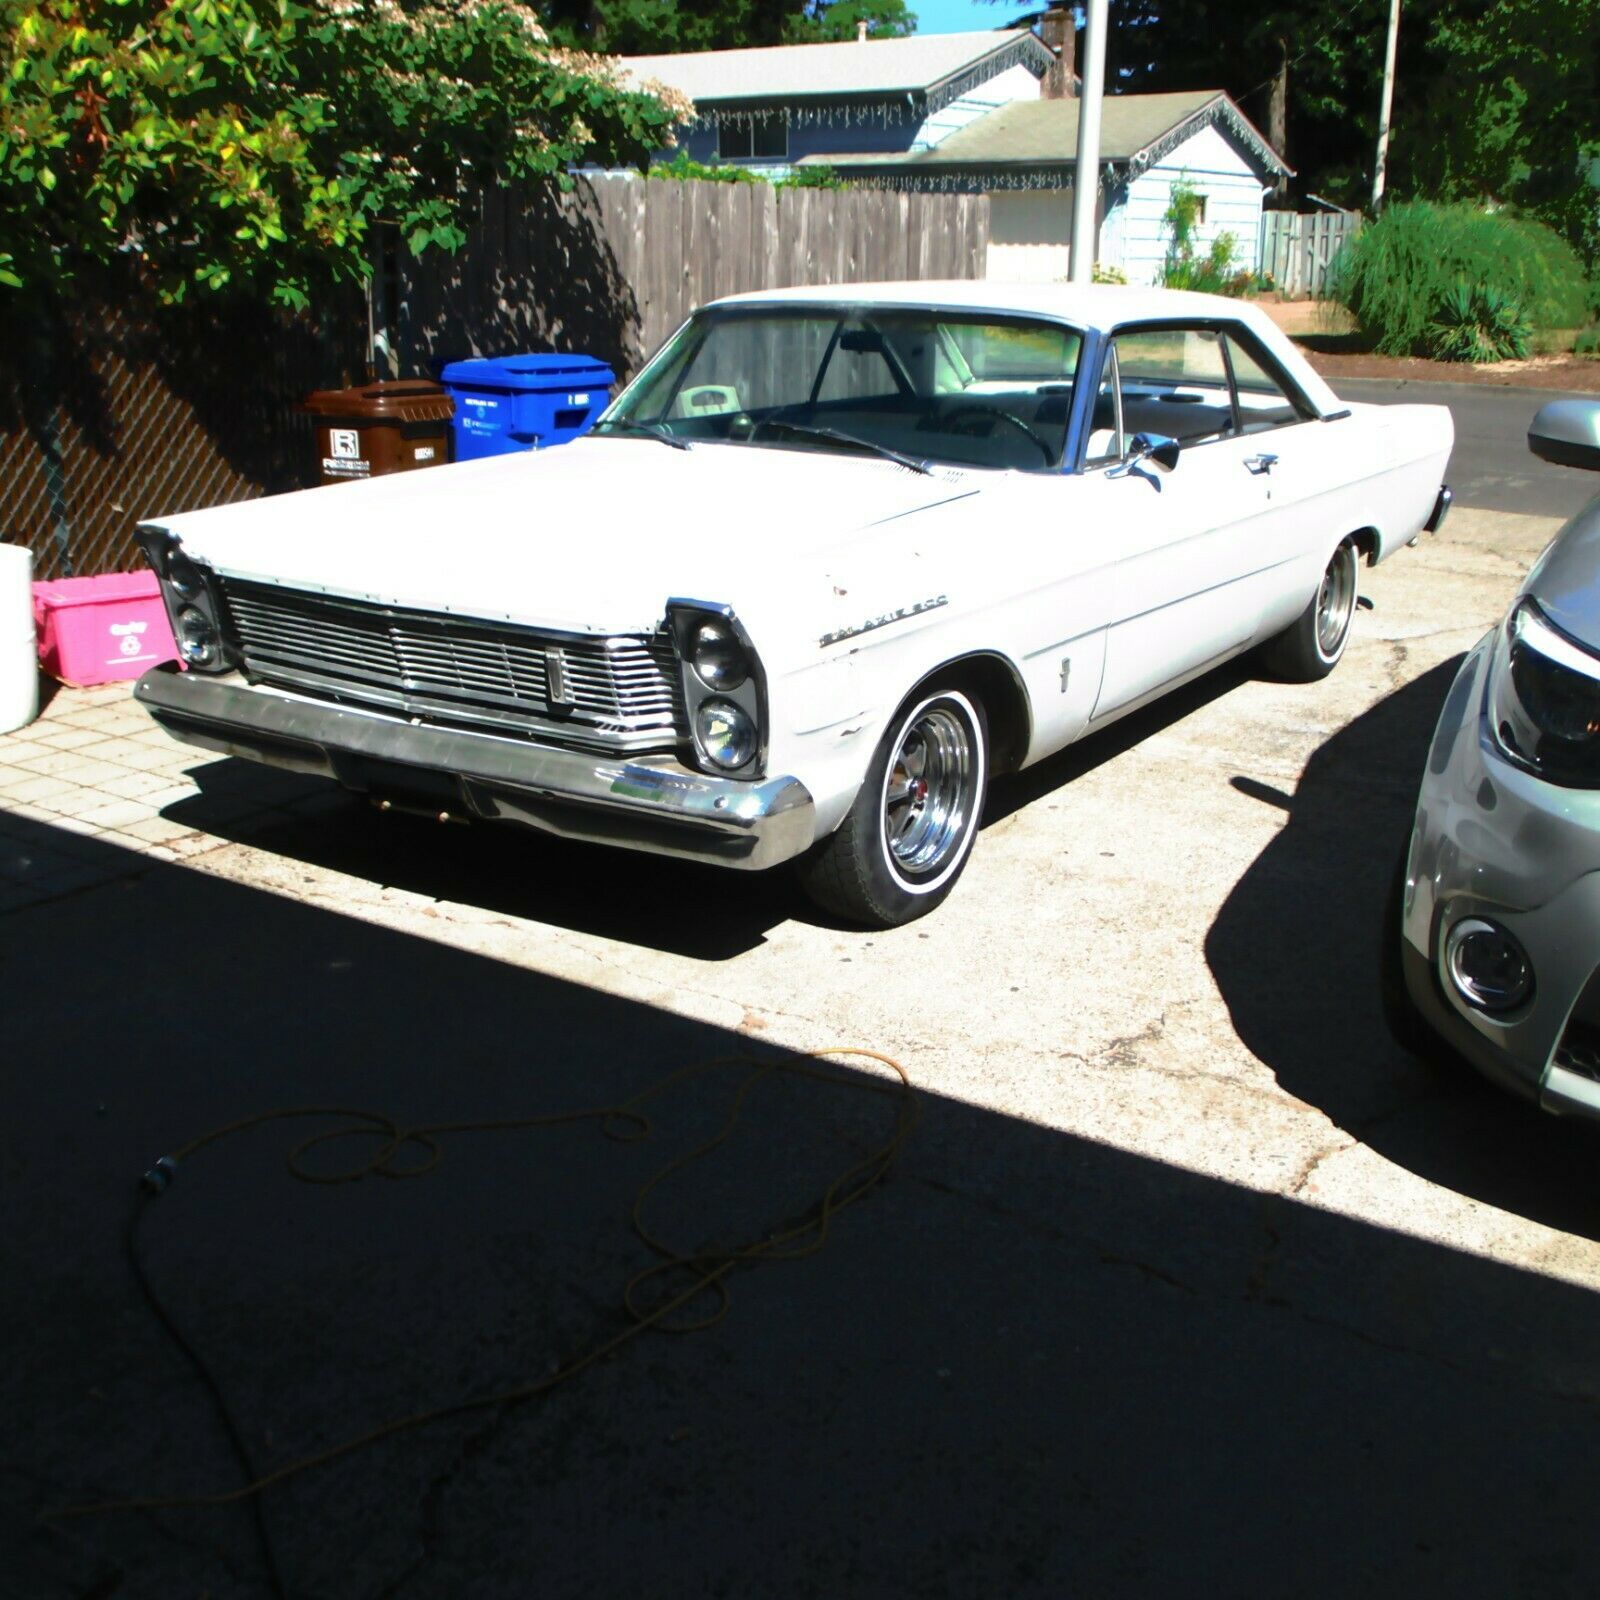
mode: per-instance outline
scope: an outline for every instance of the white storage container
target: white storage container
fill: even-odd
[[[38,714],[39,669],[31,587],[32,555],[26,547],[0,543],[0,734],[31,724]]]

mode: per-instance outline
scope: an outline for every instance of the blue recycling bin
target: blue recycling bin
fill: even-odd
[[[608,402],[616,377],[607,364],[583,355],[540,353],[455,361],[443,366],[439,380],[454,400],[453,437],[456,462],[564,444],[588,430]]]

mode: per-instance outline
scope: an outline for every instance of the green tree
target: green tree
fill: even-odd
[[[855,38],[859,21],[866,21],[872,37],[903,35],[914,31],[916,19],[903,0],[540,0],[538,11],[552,38],[571,47],[622,55],[667,54]]]
[[[1409,190],[1448,199],[1472,199],[1514,204],[1556,228],[1584,253],[1592,271],[1600,254],[1600,5],[1594,0],[1480,0],[1444,11],[1433,20],[1427,44],[1439,67],[1424,96],[1412,100],[1402,121],[1396,156],[1401,180]]]
[[[583,157],[638,160],[668,141],[684,107],[618,87],[606,65],[550,47],[528,8],[501,0],[459,6],[447,0],[211,0],[0,0],[0,280],[15,289],[57,293],[93,267],[127,259],[165,300],[179,300],[196,288],[248,287],[284,305],[304,306],[318,281],[360,279],[366,272],[365,235],[376,220],[397,223],[414,251],[462,242],[464,207],[483,185],[564,171]]]

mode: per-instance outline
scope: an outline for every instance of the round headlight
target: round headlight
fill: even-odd
[[[168,560],[166,574],[169,582],[178,595],[185,599],[193,599],[201,593],[204,587],[204,578],[196,564],[180,552],[175,551]]]
[[[731,625],[721,619],[709,619],[696,624],[690,642],[690,662],[698,676],[709,688],[725,692],[737,689],[748,677],[749,665],[744,651]]]
[[[1446,941],[1446,968],[1458,992],[1475,1008],[1494,1013],[1509,1011],[1521,1005],[1532,993],[1534,981],[1530,960],[1522,946],[1507,928],[1487,919],[1469,917],[1455,923]]]
[[[731,770],[741,768],[748,764],[756,753],[757,740],[755,727],[749,715],[738,706],[726,701],[708,700],[699,707],[696,716],[696,729],[701,747],[707,756],[718,765]]]
[[[198,666],[208,665],[217,658],[219,638],[215,625],[203,612],[193,607],[186,607],[179,611],[176,620],[179,649],[185,661]]]

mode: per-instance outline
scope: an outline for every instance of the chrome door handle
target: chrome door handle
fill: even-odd
[[[1245,459],[1247,470],[1253,475],[1259,475],[1271,472],[1272,468],[1277,464],[1279,458],[1276,454],[1262,453]]]

